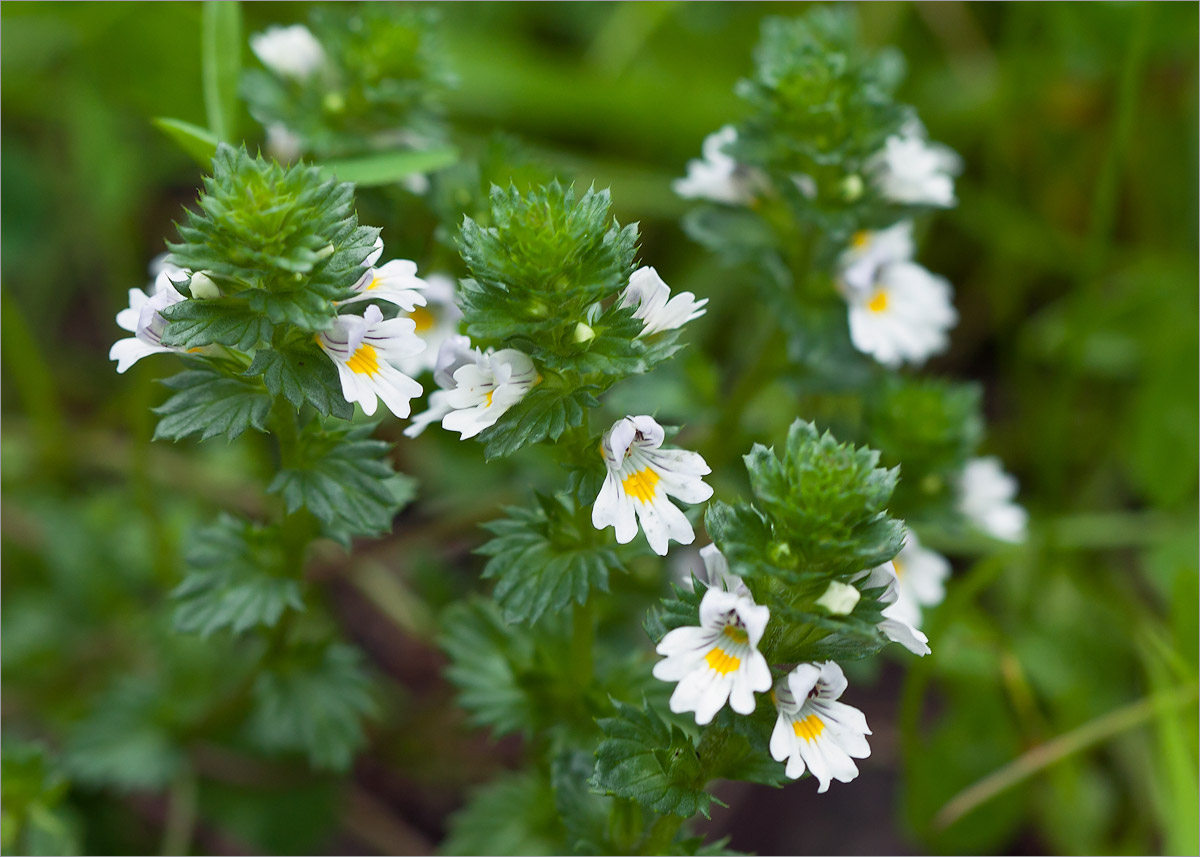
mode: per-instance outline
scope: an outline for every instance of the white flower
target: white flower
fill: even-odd
[[[706,588],[738,593],[749,592],[742,578],[732,573],[727,560],[715,545],[711,543],[697,550],[690,550],[676,561],[675,575],[679,585],[689,591],[694,591],[693,577],[703,583]],[[697,568],[696,559],[700,559],[700,568]]]
[[[895,612],[894,607],[899,598],[899,581],[893,562],[889,561],[880,566],[860,572],[852,578],[852,582],[860,583],[860,590],[884,588],[884,592],[877,598],[880,604],[885,605],[881,613],[884,618],[877,627],[888,639],[901,645],[913,653],[922,656],[930,653],[927,636]]]
[[[999,459],[992,457],[971,459],[966,464],[960,478],[958,507],[959,511],[981,530],[996,539],[1017,543],[1025,541],[1028,518],[1026,510],[1013,501],[1019,488],[1016,479],[1005,471]]]
[[[270,26],[265,32],[251,36],[250,42],[252,50],[263,64],[280,76],[301,81],[305,80],[324,64],[325,56],[322,46],[305,26],[297,24],[287,27]]]
[[[692,292],[682,292],[672,298],[670,288],[652,267],[640,267],[630,277],[629,284],[622,294],[620,307],[636,306],[633,317],[644,321],[644,325],[639,337],[677,328],[705,314],[708,298],[697,300]]]
[[[627,416],[613,424],[601,443],[601,450],[608,472],[593,508],[592,522],[599,531],[613,525],[618,543],[626,544],[636,536],[639,521],[653,552],[661,556],[666,556],[669,539],[685,545],[693,543],[695,534],[684,513],[667,498],[672,496],[687,503],[699,503],[709,499],[714,491],[701,478],[712,471],[697,452],[661,449],[664,438],[663,428],[650,416]]]
[[[467,351],[462,343],[467,339],[463,337],[445,342],[442,350],[448,352],[450,378],[445,371],[435,371],[435,379],[446,389],[433,393],[430,402],[430,411],[418,416],[410,428],[414,437],[429,423],[440,417],[444,429],[458,432],[463,440],[474,437],[497,422],[502,415],[521,400],[540,379],[533,361],[526,354],[514,349],[482,352],[477,349]]]
[[[882,612],[885,617],[893,618],[915,629],[920,628],[922,620],[922,607],[931,607],[941,603],[945,596],[945,581],[950,573],[950,562],[940,554],[921,546],[915,534],[910,529],[906,535],[905,545],[892,562],[898,581],[896,602]]]
[[[151,287],[151,295],[140,289],[129,289],[129,307],[116,315],[117,326],[135,335],[117,341],[110,350],[109,359],[117,361],[117,372],[123,373],[139,360],[151,354],[182,351],[180,348],[162,345],[162,336],[167,323],[161,312],[168,307],[187,299],[173,285],[172,276],[178,277],[181,270],[172,266],[170,271],[164,262]]]
[[[660,680],[678,682],[668,704],[674,713],[694,711],[697,724],[708,724],[727,701],[735,712],[748,715],[755,710],[754,693],[768,691],[772,685],[769,665],[757,648],[770,616],[769,608],[755,604],[749,593],[736,594],[713,588],[705,593],[699,608],[700,625],[677,628],[667,633],[655,650],[666,658],[654,666],[653,675]]]
[[[439,347],[435,357],[434,379],[441,389],[435,390],[430,394],[428,410],[414,416],[411,424],[402,432],[409,437],[417,437],[431,424],[439,421],[453,410],[448,401],[449,391],[456,387],[453,375],[459,368],[475,362],[480,352],[476,349],[472,348],[468,336],[455,335],[447,338]]]
[[[418,306],[407,314],[414,320],[416,334],[426,342],[426,350],[410,359],[403,367],[407,373],[416,376],[422,372],[436,369],[438,357],[443,343],[457,336],[458,327],[463,315],[455,302],[456,286],[453,278],[440,274],[433,274],[425,277],[423,294],[426,299],[424,306]]]
[[[412,313],[415,308],[426,305],[426,299],[422,292],[428,287],[426,281],[417,276],[417,266],[415,262],[399,259],[390,261],[379,267],[374,267],[383,252],[382,238],[377,238],[373,248],[363,265],[366,270],[352,288],[354,295],[336,303],[340,305],[369,300],[381,300],[398,306],[407,313]]]
[[[191,275],[189,270],[178,266],[169,260],[170,256],[169,252],[163,252],[152,259],[149,265],[149,270],[152,280],[151,291],[156,289],[155,282],[160,274],[166,273],[172,282],[186,282]]]
[[[955,204],[953,175],[961,169],[961,161],[952,150],[939,144],[931,144],[918,134],[908,133],[887,138],[884,148],[872,156],[867,166],[881,195],[895,203],[949,207]]]
[[[281,123],[275,122],[266,126],[266,150],[277,161],[282,164],[291,163],[299,159],[302,153],[302,139]]]
[[[879,231],[861,230],[852,235],[850,246],[840,255],[838,262],[838,276],[844,291],[853,296],[871,296],[881,269],[891,263],[912,261],[914,254],[914,246],[911,221],[901,221],[890,227]]]
[[[866,292],[848,291],[850,336],[854,346],[886,366],[897,367],[905,361],[920,364],[933,354],[943,351],[948,345],[948,331],[958,320],[952,301],[952,289],[946,280],[911,262],[893,262],[880,268],[872,288]]]
[[[421,385],[398,369],[396,363],[419,352],[425,345],[413,332],[414,322],[407,318],[383,319],[381,311],[373,305],[367,308],[363,316],[339,315],[330,329],[317,335],[317,341],[336,366],[346,401],[360,403],[366,415],[374,415],[379,398],[396,417],[407,417],[410,411],[410,400],[422,393]]]
[[[770,753],[776,761],[787,761],[785,772],[789,778],[797,779],[804,773],[806,766],[819,783],[818,793],[825,793],[834,779],[844,783],[853,780],[859,772],[853,760],[869,757],[870,749],[865,736],[872,734],[861,711],[837,700],[848,687],[843,671],[835,662],[801,664],[776,684],[772,694],[779,714],[770,741]]]
[[[732,126],[726,126],[707,136],[702,145],[703,160],[689,160],[686,178],[673,180],[672,187],[675,193],[684,198],[703,198],[727,204],[738,205],[746,204],[753,200],[763,181],[759,171],[740,165],[723,150],[737,140],[737,130]]]

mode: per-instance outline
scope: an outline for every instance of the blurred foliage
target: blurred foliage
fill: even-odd
[[[362,693],[361,664],[335,647],[246,685],[249,662],[219,638],[175,634],[159,608],[184,577],[183,534],[225,508],[256,520],[271,501],[253,489],[271,470],[269,447],[252,431],[228,447],[149,443],[166,363],[143,362],[119,381],[104,355],[119,332],[112,320],[199,185],[200,170],[149,120],[164,115],[205,127],[200,4],[6,4],[0,58],[3,279],[3,756],[5,853],[366,850],[417,853],[444,839],[448,815],[515,752],[473,736],[440,680],[431,614],[478,584],[477,523],[526,490],[562,477],[460,454],[453,436],[396,445],[396,463],[424,486],[390,540],[359,554],[323,553],[309,570],[345,631],[386,679],[379,700]],[[994,451],[1019,478],[1034,521],[1028,545],[957,565],[947,601],[927,619],[935,654],[909,667],[895,731],[873,718],[880,741],[855,788],[897,770],[893,803],[870,810],[895,822],[888,850],[1194,853],[1196,846],[1196,704],[1167,704],[1169,692],[1195,686],[1197,671],[1197,277],[1197,7],[1186,4],[881,4],[856,7],[866,42],[898,47],[909,67],[897,97],[918,107],[931,134],[964,156],[958,204],[920,236],[924,261],[955,284],[960,323],[934,371],[979,382]],[[437,175],[428,201],[393,186],[359,194],[361,222],[382,225],[392,253],[458,275],[448,238],[464,213],[486,219],[488,180],[527,185],[550,174],[612,191],[612,216],[639,224],[641,251],[673,285],[712,299],[685,352],[620,395],[658,402],[660,421],[687,416],[694,443],[715,466],[730,429],[748,444],[782,436],[797,414],[821,424],[829,403],[786,375],[742,402],[735,382],[768,344],[766,311],[747,305],[745,283],[684,236],[678,221],[686,206],[668,190],[707,133],[745,114],[733,83],[748,74],[762,16],[790,11],[780,4],[490,4],[440,5],[437,63],[457,79],[428,114],[471,159]],[[1008,762],[1144,698],[1156,701],[1129,727],[1086,745],[942,829],[933,821],[947,801]],[[809,842],[860,851],[861,802],[802,822],[838,830],[837,839],[802,839],[798,821],[739,825],[749,806],[730,799],[708,828],[745,850],[796,852]],[[541,813],[512,835],[556,827],[547,784],[520,776],[491,783],[444,847],[474,852],[470,818]],[[308,674],[331,673],[343,692],[311,701],[328,709],[328,733],[313,735],[279,713],[308,694]],[[519,706],[520,680],[536,680],[539,657],[533,652],[481,674],[480,692],[502,685]],[[309,18],[307,4],[247,4],[242,34]],[[963,405],[931,385],[894,393],[931,425]],[[364,736],[370,745],[351,777],[335,778],[306,766],[297,750],[321,765]],[[610,584],[649,603],[661,582],[637,566]],[[941,437],[918,467],[929,476],[962,438]],[[800,786],[751,798],[826,807]],[[746,492],[738,467],[719,467],[717,488]],[[249,705],[256,714],[249,729],[230,710]],[[284,752],[266,760],[251,751],[264,745]],[[948,533],[943,549],[973,550]],[[360,711],[379,712],[357,736]],[[536,853],[542,840],[506,845]]]

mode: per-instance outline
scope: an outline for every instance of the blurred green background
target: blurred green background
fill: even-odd
[[[929,618],[935,654],[905,669],[886,664],[869,693],[874,752],[858,782],[817,797],[803,784],[779,792],[740,786],[719,792],[730,805],[705,826],[737,848],[765,853],[976,852],[1197,853],[1197,365],[1198,337],[1197,6],[1193,4],[861,4],[857,9],[866,42],[901,48],[910,72],[898,95],[917,108],[932,136],[964,155],[958,207],[933,219],[920,261],[953,282],[961,321],[932,372],[983,383],[993,451],[1019,479],[1034,521],[1027,546],[956,567],[947,602]],[[421,479],[420,498],[389,539],[354,557],[318,558],[311,573],[384,684],[384,710],[351,777],[329,777],[155,725],[139,717],[149,705],[175,723],[225,681],[222,644],[168,634],[159,607],[177,580],[182,533],[223,507],[256,512],[266,446],[255,437],[228,446],[148,444],[165,367],[149,360],[118,378],[106,352],[120,332],[112,321],[199,186],[200,170],[148,121],[165,114],[203,125],[199,3],[4,4],[0,64],[2,95],[3,714],[6,812],[28,798],[40,819],[33,848],[113,852],[420,852],[435,847],[466,790],[517,757],[515,742],[492,743],[465,726],[440,675],[432,611],[476,584],[475,527],[522,487],[444,438],[397,446],[398,464]],[[684,236],[677,221],[687,206],[668,189],[708,133],[742,114],[732,85],[748,71],[761,17],[801,13],[804,5],[737,3],[440,4],[445,62],[459,80],[445,97],[448,124],[462,145],[508,130],[556,172],[612,189],[616,217],[642,224],[642,256],[676,286],[714,299],[680,371],[704,374],[704,355],[730,360],[756,345],[727,341],[719,307],[739,298],[739,281]],[[389,215],[389,253],[446,268],[448,253],[431,239],[436,221],[415,196]],[[1059,757],[957,819],[938,811],[975,782],[1018,757],[1024,766]],[[246,34],[306,17],[306,4],[246,4]]]

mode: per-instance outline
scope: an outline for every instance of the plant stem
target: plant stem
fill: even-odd
[[[573,604],[573,622],[570,652],[571,656],[572,672],[581,687],[586,687],[591,684],[594,670],[594,609],[590,600],[584,604]]]
[[[964,790],[944,805],[935,818],[933,824],[935,830],[944,830],[968,813],[997,795],[1071,755],[1118,734],[1141,725],[1159,712],[1191,704],[1197,699],[1197,687],[1193,684],[1174,693],[1147,697],[1108,713],[1036,747]]]
[[[671,843],[684,821],[683,817],[668,813],[657,818],[650,828],[643,840],[639,853],[648,855],[663,854],[667,852]]]
[[[174,782],[169,793],[167,815],[163,833],[161,851],[162,855],[182,855],[190,851],[197,815],[197,785],[194,775],[190,769],[185,769]]]

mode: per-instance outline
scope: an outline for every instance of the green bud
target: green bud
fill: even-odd
[[[595,338],[596,334],[593,328],[582,322],[576,325],[572,338],[573,341],[580,344],[588,342]]]
[[[343,112],[347,104],[345,98],[340,92],[331,92],[326,94],[323,100],[322,105],[326,112],[334,114]]]
[[[843,179],[840,185],[840,189],[843,197],[847,202],[854,202],[860,198],[864,189],[864,185],[861,177],[857,174],[852,174]]]
[[[212,299],[221,297],[221,291],[214,281],[204,272],[198,272],[192,275],[189,285],[190,292],[192,297],[198,299]]]
[[[852,612],[861,597],[859,590],[853,586],[836,581],[831,581],[822,596],[815,603],[833,615],[847,615]]]

